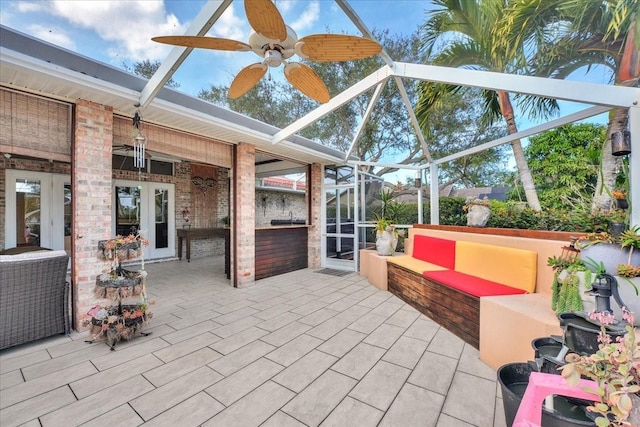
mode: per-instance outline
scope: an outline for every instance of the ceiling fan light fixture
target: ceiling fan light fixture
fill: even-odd
[[[267,50],[265,53],[263,64],[264,64],[270,67],[277,67],[281,65],[283,61],[283,57],[281,53],[277,50]]]

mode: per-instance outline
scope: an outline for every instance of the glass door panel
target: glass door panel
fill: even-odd
[[[4,248],[12,248],[18,246],[41,246],[46,248],[59,250],[64,249],[70,250],[71,222],[71,197],[70,178],[66,175],[16,170],[7,170],[5,185],[6,202],[5,217],[5,237]]]
[[[168,204],[169,192],[165,189],[158,189],[154,190],[155,196],[155,249],[168,248],[168,234],[169,230],[168,223]]]
[[[115,235],[127,236],[130,234],[136,234],[140,228],[140,214],[141,206],[140,189],[136,186],[115,186],[115,207],[116,211],[115,218]]]
[[[328,267],[334,267],[346,269],[355,269],[354,251],[355,243],[355,227],[353,206],[354,186],[347,186],[329,187],[325,186],[324,198],[326,231],[324,241],[324,254],[323,252],[324,264]]]
[[[143,247],[145,259],[149,259],[175,256],[174,184],[168,184],[117,180],[115,184],[114,197],[114,234],[126,235],[139,232],[150,242],[149,246]]]
[[[15,184],[16,216],[15,229],[17,246],[40,246],[41,224],[41,181],[33,179],[16,179]]]

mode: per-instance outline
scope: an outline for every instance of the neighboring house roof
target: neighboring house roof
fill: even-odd
[[[272,177],[266,177],[261,180],[263,188],[280,188],[284,189],[293,190],[306,191],[306,182],[302,180],[293,180],[284,176],[274,176]]]
[[[496,200],[505,200],[509,188],[505,187],[476,187],[474,188],[453,189],[450,195],[450,197],[460,197],[465,199],[469,197],[482,199],[486,197],[486,198]]]

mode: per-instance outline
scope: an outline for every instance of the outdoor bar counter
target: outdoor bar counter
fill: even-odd
[[[257,227],[255,231],[255,279],[257,280],[309,267],[308,266],[308,225],[297,225],[278,225],[261,227]]]

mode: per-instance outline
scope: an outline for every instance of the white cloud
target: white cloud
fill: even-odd
[[[298,18],[298,19],[290,24],[289,25],[297,32],[311,28],[315,22],[319,19],[320,9],[318,1],[311,1],[306,8]]]
[[[236,15],[233,3],[225,11],[218,20],[214,24],[210,32],[215,36],[225,38],[246,42],[249,35],[247,31],[248,24],[245,16],[240,17]],[[243,10],[243,16],[244,14],[244,8]]]
[[[46,7],[46,3],[39,1],[20,1],[17,5],[17,11],[21,13],[38,12],[43,11]]]
[[[277,7],[281,14],[283,14],[289,11],[293,7],[294,1],[290,0],[280,0],[275,2],[276,7]]]
[[[167,13],[162,1],[141,0],[113,1],[96,0],[94,1],[53,1],[49,4],[51,13],[67,20],[78,27],[94,30],[103,40],[116,43],[108,51],[109,55],[120,60],[139,61],[145,59],[163,59],[171,47],[152,42],[150,37],[162,35],[183,34],[186,28],[185,24],[179,22],[175,15]]]
[[[63,29],[54,27],[50,28],[37,24],[33,24],[29,26],[29,32],[38,38],[53,44],[64,47],[70,50],[74,50],[76,46],[74,41],[67,35]]]

